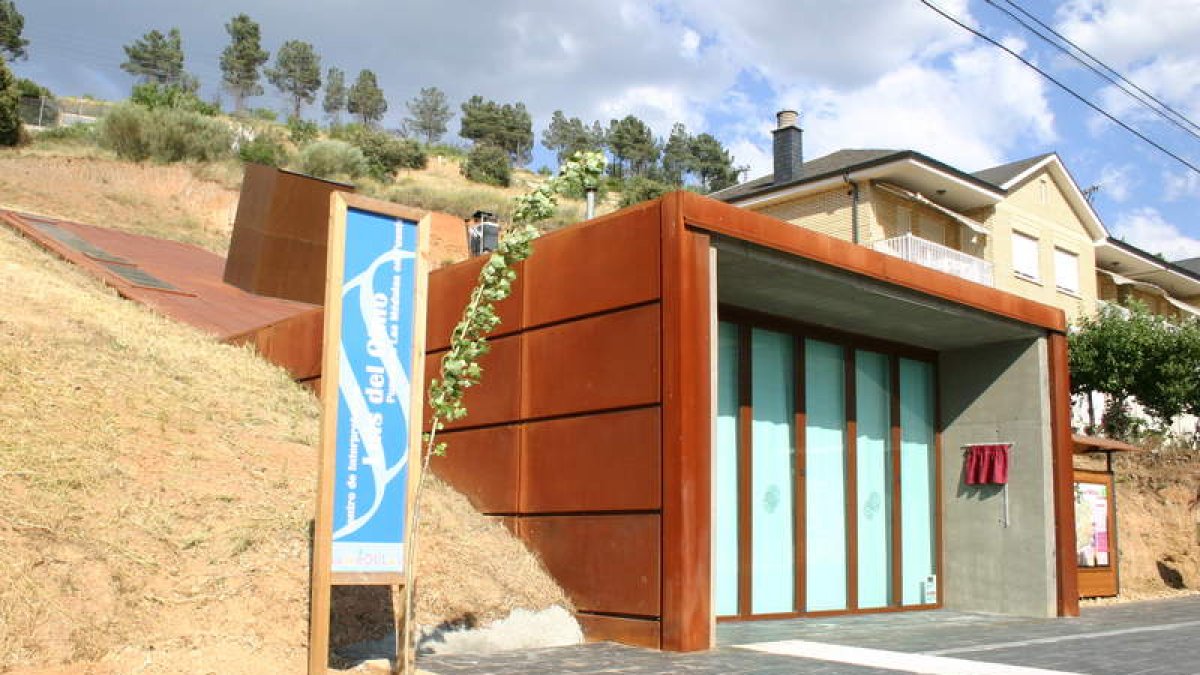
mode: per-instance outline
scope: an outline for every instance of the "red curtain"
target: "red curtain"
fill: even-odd
[[[1010,444],[978,444],[967,446],[966,483],[970,485],[1001,484],[1007,483],[1008,477],[1009,453]]]

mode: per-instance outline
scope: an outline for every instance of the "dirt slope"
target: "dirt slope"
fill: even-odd
[[[211,673],[301,672],[306,641],[308,532],[316,467],[317,403],[310,393],[247,350],[226,346],[126,301],[7,230],[0,227],[0,580],[0,671],[76,664],[80,672]],[[425,541],[429,571],[421,604],[424,621],[451,619],[468,610],[487,620],[515,605],[538,609],[565,600],[534,559],[499,526],[474,513],[460,496],[436,486],[429,508],[442,522]]]
[[[0,151],[0,205],[81,222],[192,243],[223,255],[227,249],[237,202],[240,172],[218,164],[201,170],[183,165],[163,166],[125,162],[96,156],[48,156],[19,151]],[[221,181],[198,177],[205,172],[223,177]]]
[[[1122,599],[1137,599],[1200,592],[1200,506],[1193,505],[1200,489],[1200,452],[1182,447],[1168,447],[1153,453],[1129,453],[1115,458],[1115,465]]]

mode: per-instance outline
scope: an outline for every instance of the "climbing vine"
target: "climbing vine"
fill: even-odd
[[[439,376],[431,380],[427,395],[432,414],[421,454],[421,471],[414,491],[411,528],[406,545],[406,569],[415,570],[416,544],[422,494],[431,458],[445,453],[446,444],[436,439],[446,423],[465,418],[468,411],[462,402],[467,390],[481,381],[483,374],[479,361],[489,350],[487,337],[502,321],[494,306],[509,296],[517,276],[515,265],[529,257],[533,250],[533,241],[540,234],[535,224],[553,216],[561,195],[596,189],[605,167],[605,158],[600,152],[579,152],[562,165],[558,174],[544,182],[529,193],[516,197],[512,224],[505,228],[494,251],[483,265],[460,320],[452,332],[448,351],[441,360]],[[405,594],[405,610],[408,621],[408,633],[405,637],[404,670],[410,673],[415,648],[414,595],[411,572]]]

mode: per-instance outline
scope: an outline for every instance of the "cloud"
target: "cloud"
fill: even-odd
[[[1167,171],[1163,173],[1163,182],[1164,190],[1163,199],[1168,202],[1174,202],[1188,197],[1193,198],[1200,197],[1200,175],[1190,170],[1185,170],[1178,172]]]
[[[1161,213],[1153,207],[1143,207],[1119,214],[1112,235],[1154,254],[1160,254],[1171,261],[1200,256],[1200,239],[1188,236],[1175,225],[1165,220]]]
[[[1149,92],[1189,117],[1200,115],[1200,83],[1194,76],[1200,69],[1200,55],[1194,47],[1200,40],[1200,4],[1190,0],[1073,0],[1062,5],[1056,13],[1057,29],[1074,42]],[[1162,124],[1167,123],[1129,96],[1112,86],[1105,86],[1101,91],[1101,102],[1106,109],[1123,118],[1141,122],[1152,121]]]
[[[808,86],[834,86],[853,89],[865,86],[905,63],[944,53],[969,43],[969,35],[917,3],[882,3],[866,0],[761,0],[754,2],[729,2],[725,0],[673,0],[667,4],[728,51],[738,63],[755,68],[777,87],[796,82]],[[949,0],[938,3],[957,16],[967,16],[967,0]]]
[[[1097,181],[1101,188],[1101,194],[1117,203],[1124,203],[1130,198],[1133,189],[1138,183],[1135,173],[1135,168],[1129,164],[1120,165],[1106,164],[1102,168]]]
[[[912,62],[896,68],[864,86],[853,89],[792,87],[780,92],[780,98],[804,110],[805,155],[811,159],[842,147],[916,149],[957,167],[974,170],[1005,162],[1013,149],[1031,143],[1046,145],[1058,138],[1042,80],[1011,57],[990,47],[980,47],[954,50],[935,62]],[[768,131],[738,139],[755,143],[765,152],[770,143],[770,117],[763,115]],[[1013,41],[1013,49],[1025,49],[1023,44]]]

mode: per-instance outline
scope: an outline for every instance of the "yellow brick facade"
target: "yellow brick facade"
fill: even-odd
[[[895,195],[866,183],[860,184],[858,210],[859,242],[868,246],[876,241],[909,233],[993,262],[996,287],[1065,310],[1069,321],[1094,312],[1097,296],[1097,278],[1092,236],[1064,194],[1073,187],[1059,185],[1048,168],[1043,168],[1012,191],[998,204],[962,214],[990,228],[991,236],[976,236],[962,224],[939,211]],[[783,220],[848,241],[853,241],[851,188],[847,185],[780,203],[750,208]],[[1038,241],[1039,276],[1035,281],[1014,274],[1012,256],[1012,234],[1015,230]],[[1069,292],[1057,288],[1054,265],[1056,248],[1074,254],[1078,262],[1078,292]]]
[[[1063,309],[1071,322],[1094,312],[1097,298],[1097,279],[1093,241],[1082,220],[1066,199],[1063,191],[1071,186],[1060,186],[1047,169],[1043,169],[1012,191],[1003,201],[996,205],[989,221],[992,231],[993,259],[997,288]],[[1039,276],[1037,280],[1030,280],[1016,274],[1013,269],[1012,236],[1014,231],[1036,239],[1038,243]],[[1072,294],[1056,287],[1055,248],[1076,254],[1078,263],[1078,292]]]
[[[783,203],[772,204],[755,210],[779,219],[844,240],[852,241],[852,197],[849,186],[844,186]],[[865,213],[862,196],[860,193],[859,214],[860,228],[868,218],[874,219]]]

